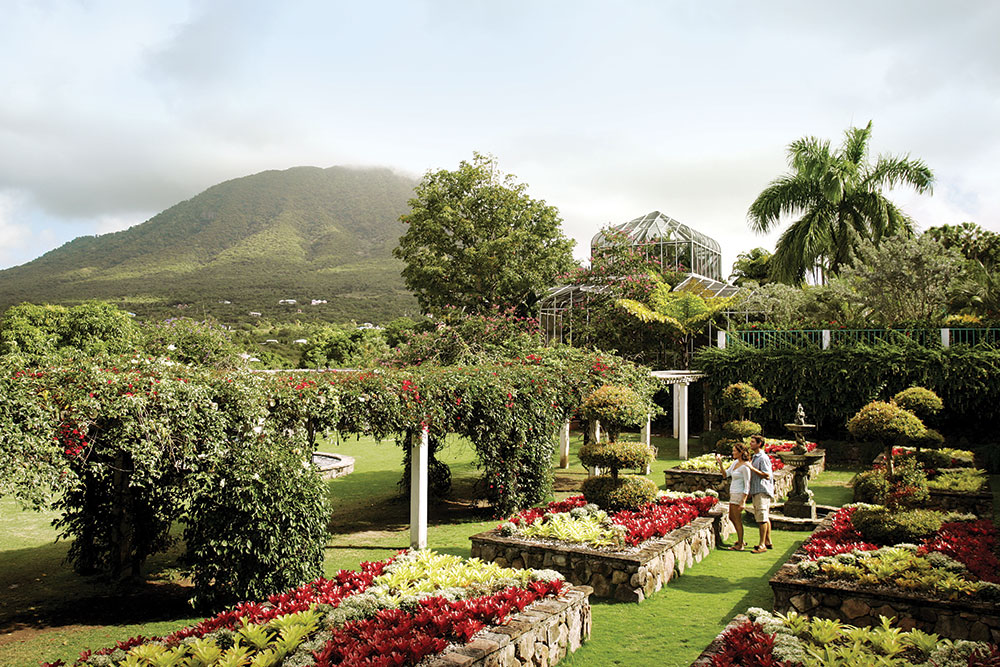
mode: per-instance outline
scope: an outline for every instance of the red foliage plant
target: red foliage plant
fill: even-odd
[[[792,663],[778,660],[773,654],[774,635],[766,632],[756,623],[748,620],[742,624],[728,630],[722,636],[722,650],[711,656],[711,663],[713,667],[747,667],[752,665],[756,667],[791,667]]]

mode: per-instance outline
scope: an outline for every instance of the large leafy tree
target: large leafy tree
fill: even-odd
[[[938,241],[946,248],[956,248],[969,260],[982,264],[985,268],[990,269],[1000,265],[1000,234],[987,230],[972,222],[964,222],[956,225],[945,225],[928,228],[924,234]]]
[[[514,176],[501,173],[494,157],[475,153],[472,162],[461,161],[458,169],[428,172],[416,188],[410,212],[400,218],[408,227],[393,255],[407,263],[402,274],[409,289],[415,294],[422,309],[428,312],[440,312],[451,306],[470,313],[486,312],[495,307],[516,309],[526,315],[537,300],[537,293],[555,283],[556,276],[574,267],[572,255],[573,242],[561,233],[558,209],[527,195],[527,185],[516,181]]]
[[[786,217],[796,218],[779,238],[771,264],[772,277],[785,282],[799,282],[811,271],[817,271],[822,281],[851,262],[857,248],[864,242],[879,243],[883,238],[899,234],[912,235],[913,221],[883,194],[883,190],[909,185],[918,193],[930,192],[934,178],[932,171],[921,160],[903,156],[879,156],[874,163],[869,161],[869,143],[873,126],[871,122],[864,128],[851,128],[846,131],[843,145],[832,150],[829,141],[811,137],[800,138],[788,146],[788,160],[792,171],[773,180],[751,205],[748,214],[749,225],[754,231],[762,233],[772,230]]]
[[[749,282],[754,282],[760,285],[770,282],[770,269],[772,253],[760,246],[738,255],[729,278],[732,283],[739,286],[743,286]]]

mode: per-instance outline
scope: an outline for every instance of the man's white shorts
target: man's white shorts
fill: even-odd
[[[764,523],[769,521],[769,512],[772,499],[770,496],[765,493],[759,493],[753,495],[753,504],[755,520],[759,523]]]

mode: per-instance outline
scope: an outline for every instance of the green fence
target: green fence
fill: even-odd
[[[915,345],[928,348],[938,348],[962,345],[1000,347],[1000,328],[947,328],[943,329],[865,329],[795,330],[743,330],[725,333],[725,346],[743,346],[757,349],[782,347],[827,349],[833,347],[873,346],[882,345]]]

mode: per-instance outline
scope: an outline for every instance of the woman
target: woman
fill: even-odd
[[[750,481],[749,451],[745,443],[738,442],[733,444],[732,449],[733,463],[727,468],[723,469],[722,458],[717,452],[716,460],[720,470],[724,476],[731,479],[730,486],[729,517],[736,529],[737,541],[729,550],[741,551],[745,548],[742,514],[744,504],[749,491]]]

